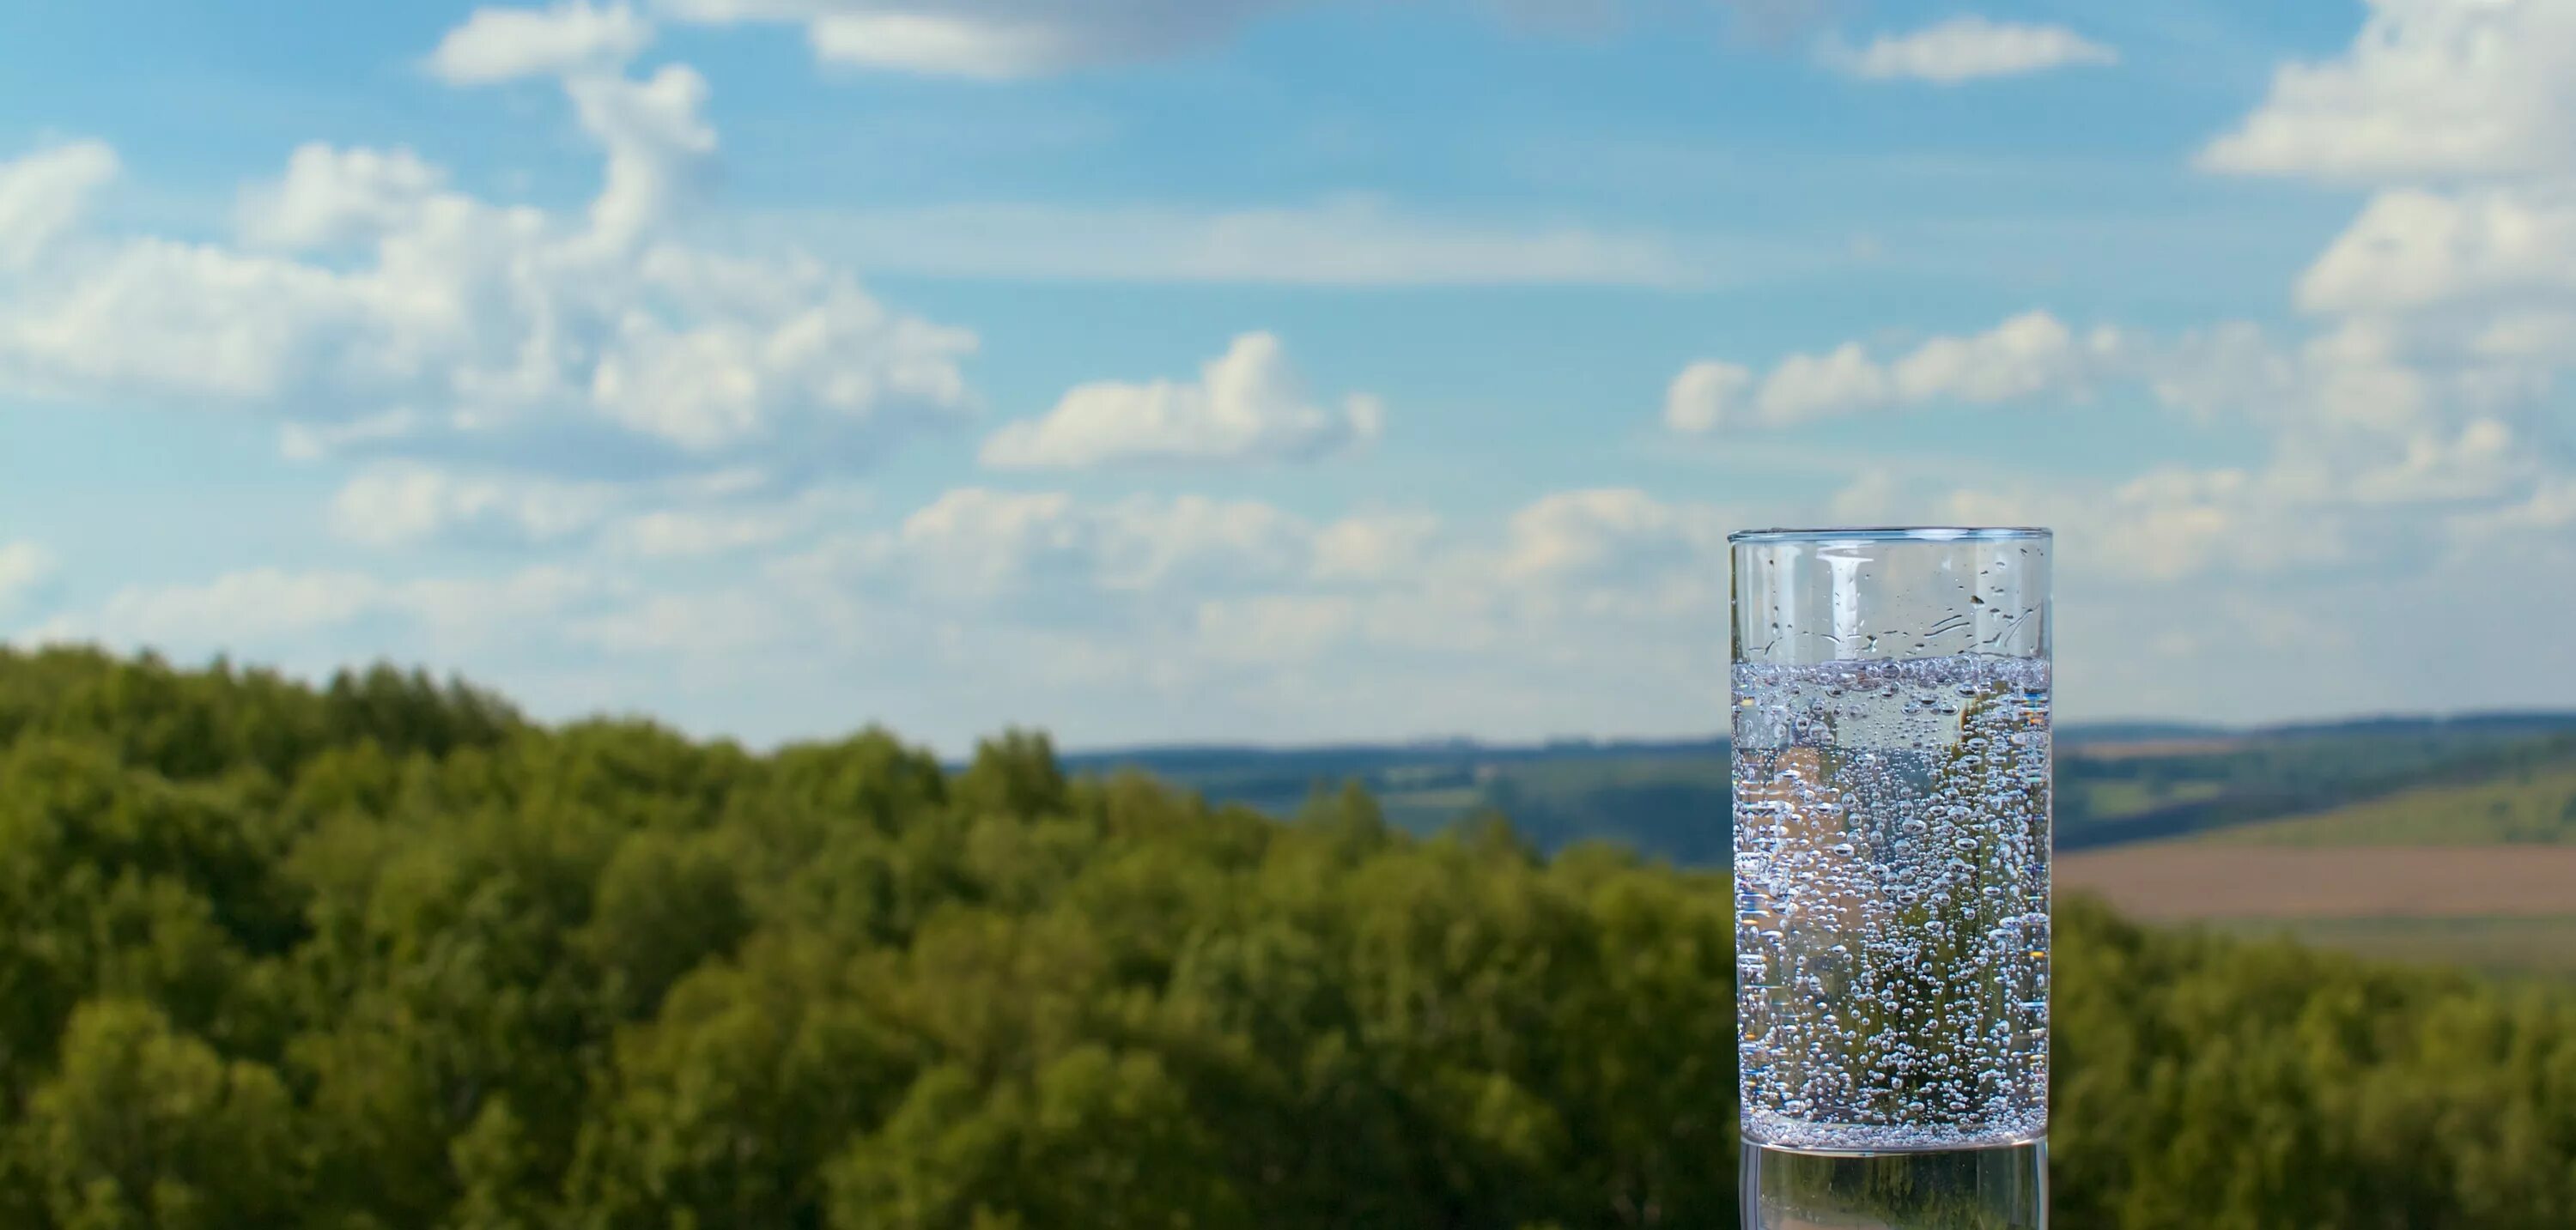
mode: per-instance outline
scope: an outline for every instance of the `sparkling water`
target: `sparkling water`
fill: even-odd
[[[2049,665],[2041,659],[1970,654],[1950,657],[1734,667],[1734,821],[1741,1082],[1746,1140],[1778,1148],[1835,1152],[1970,1149],[2032,1141],[2044,1136],[2048,1055],[2050,788]]]

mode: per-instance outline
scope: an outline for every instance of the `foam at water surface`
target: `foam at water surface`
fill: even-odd
[[[1822,1150],[1952,1149],[2036,1139],[2046,1128],[2050,774],[2049,667],[2044,660],[1964,654],[1942,658],[1735,666],[1734,818],[1740,1059],[1746,1139],[1767,1145]]]

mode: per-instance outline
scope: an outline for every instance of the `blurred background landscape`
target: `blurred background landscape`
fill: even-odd
[[[48,1227],[1700,1226],[1732,1218],[1735,1106],[1724,535],[1784,523],[2053,526],[2057,812],[2053,1171],[2060,1224],[2089,1227],[2569,1227],[2576,1215],[2576,797],[2576,493],[2576,9],[2559,0],[2187,0],[2117,9],[2033,0],[410,0],[362,5],[109,0],[0,9],[0,1224]]]
[[[2132,723],[2070,726],[2058,732],[2056,879],[2063,890],[2098,894],[2130,916],[2303,941],[2373,955],[2498,972],[2576,974],[2576,714],[2538,712],[2429,718],[2385,717],[2251,729]],[[1356,781],[1374,792],[1391,824],[1426,837],[1484,811],[1508,816],[1524,838],[1548,853],[1582,841],[1606,841],[1682,866],[1725,867],[1730,833],[1710,818],[1730,815],[1728,745],[1716,740],[1693,743],[1361,746],[1287,751],[1170,748],[1068,756],[1068,767],[1095,772],[1139,769],[1223,801],[1290,815],[1320,783]]]
[[[11,1117],[0,1153],[0,1215],[41,1226],[1723,1226],[1735,1215],[1734,902],[1727,873],[1634,853],[1668,826],[1703,846],[1726,814],[1706,749],[1520,755],[1364,748],[1325,754],[1163,753],[1173,770],[1305,796],[1285,815],[1221,804],[1131,769],[1069,772],[1041,735],[1011,733],[954,765],[878,731],[758,753],[633,719],[534,725],[498,695],[384,667],[305,686],[269,672],[57,650],[0,654],[0,1046]],[[2051,1184],[2055,1216],[2077,1225],[2549,1227],[2576,1205],[2576,989],[2564,962],[2565,907],[2517,869],[2563,865],[2571,843],[2563,725],[2522,718],[2234,736],[2165,731],[2065,757],[2070,808],[2068,873],[2053,927]],[[1405,831],[1481,790],[1540,802],[1534,833],[1479,807],[1420,838]],[[2125,824],[2185,836],[2094,848]],[[2233,860],[2267,853],[2304,858],[2249,878]],[[2157,795],[2261,801],[2184,813]],[[2379,855],[2361,877],[2316,861]],[[1381,804],[1361,781],[1410,781]],[[2286,797],[2325,810],[2272,819]],[[2414,859],[2466,866],[2426,878]]]

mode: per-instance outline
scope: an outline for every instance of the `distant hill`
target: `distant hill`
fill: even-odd
[[[2059,746],[2070,747],[2097,744],[2237,737],[2241,732],[2223,726],[2174,722],[2118,721],[2069,725],[2056,731]]]
[[[2576,766],[2550,770],[2520,770],[2479,783],[2422,787],[2322,812],[2230,828],[2201,837],[2202,842],[2270,846],[2375,846],[2529,844],[2576,845]],[[2576,883],[2568,888],[2569,906],[2576,909]]]
[[[1543,850],[1600,839],[1685,865],[1720,865],[1728,860],[1730,842],[1729,745],[1724,738],[1495,745],[1464,740],[1294,748],[1191,746],[1134,748],[1068,755],[1066,765],[1079,773],[1145,772],[1276,815],[1293,814],[1313,793],[1356,781],[1381,797],[1390,820],[1414,832],[1432,832],[1480,812],[1500,811]],[[2336,808],[2416,788],[2458,786],[2576,759],[2576,713],[2502,713],[2453,716],[2373,716],[2346,721],[2235,729],[2192,723],[2128,722],[2071,725],[2058,731],[2058,845],[2071,851],[2185,836]]]

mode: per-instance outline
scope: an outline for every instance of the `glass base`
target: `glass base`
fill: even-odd
[[[1741,1226],[1748,1230],[2044,1230],[2047,1224],[2045,1139],[2018,1144],[1961,1150],[1850,1153],[1807,1152],[1748,1143],[1743,1147],[1741,1179]]]

